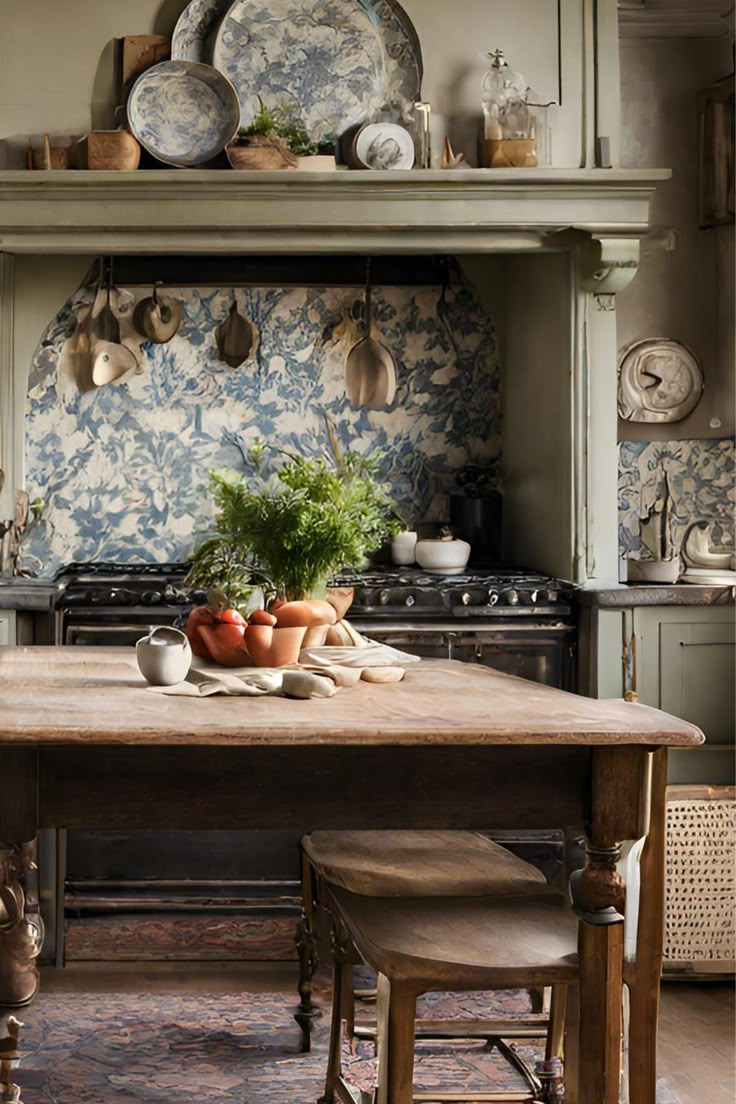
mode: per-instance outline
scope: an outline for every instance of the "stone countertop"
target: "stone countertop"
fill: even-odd
[[[5,610],[31,612],[49,612],[53,611],[56,599],[62,589],[59,583],[49,579],[37,579],[14,576],[0,576],[0,610]]]
[[[715,606],[734,605],[736,590],[733,586],[702,586],[686,584],[654,585],[645,583],[595,589],[580,590],[577,595],[581,605],[599,608],[620,609],[647,606]]]

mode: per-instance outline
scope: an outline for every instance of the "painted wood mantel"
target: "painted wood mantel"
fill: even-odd
[[[0,172],[0,464],[6,471],[6,490],[0,498],[0,516],[11,516],[13,488],[23,485],[22,376],[14,365],[14,259],[27,254],[58,258],[109,253],[163,254],[444,253],[477,258],[499,253],[526,256],[525,268],[512,294],[531,317],[541,312],[549,283],[544,262],[552,254],[567,256],[558,325],[570,332],[569,364],[559,374],[570,381],[570,432],[560,445],[570,470],[568,531],[558,540],[565,550],[539,566],[581,582],[616,582],[618,571],[616,437],[616,296],[636,275],[640,240],[648,233],[650,204],[656,185],[669,176],[668,170],[576,169],[433,171],[313,174],[150,171],[142,173]],[[556,495],[541,483],[529,499],[519,496],[519,514],[542,516],[537,507]],[[526,530],[518,554],[525,563],[551,529],[540,521],[542,533]],[[540,339],[537,372],[546,373],[547,350]],[[527,275],[539,289],[537,302],[528,298]],[[537,481],[532,463],[522,475],[526,486]]]
[[[559,231],[576,230],[594,237],[638,239],[648,231],[650,201],[655,187],[669,173],[657,170],[586,169],[492,170],[351,173],[181,172],[110,173],[98,172],[0,173],[0,252],[60,253],[131,252],[141,253],[354,252],[369,248],[373,252],[515,252],[542,247]]]

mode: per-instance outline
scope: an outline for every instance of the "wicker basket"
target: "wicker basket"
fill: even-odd
[[[664,967],[669,975],[730,973],[734,969],[736,957],[736,886],[734,862],[736,851],[736,791],[731,787],[709,787],[675,786],[668,788],[666,847],[667,851],[664,950]]]

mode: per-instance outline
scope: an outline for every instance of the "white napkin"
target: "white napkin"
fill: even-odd
[[[331,646],[304,648],[299,657],[300,664],[317,668],[324,668],[338,666],[353,668],[402,667],[421,662],[419,657],[400,651],[388,645],[366,639],[366,647]]]
[[[295,669],[258,669],[233,671],[221,670],[215,674],[203,672],[192,668],[184,682],[164,687],[147,687],[152,692],[172,696],[206,697],[216,694],[223,694],[231,696],[258,696],[275,695],[303,699],[332,697],[337,693],[338,685],[335,679],[326,671],[319,674]]]

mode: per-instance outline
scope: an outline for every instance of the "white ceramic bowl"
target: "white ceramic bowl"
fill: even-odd
[[[172,627],[163,626],[151,629],[147,636],[139,640],[136,645],[136,656],[139,669],[144,677],[151,685],[160,686],[176,685],[186,678],[192,662],[192,652],[188,639],[184,633]]]
[[[659,585],[671,585],[676,583],[682,570],[679,558],[663,561],[650,561],[631,558],[628,562],[628,570],[627,577],[629,582],[644,582]]]
[[[440,539],[418,540],[415,550],[416,561],[426,572],[445,574],[459,574],[464,570],[470,557],[471,547],[467,542],[455,539],[450,541]]]

